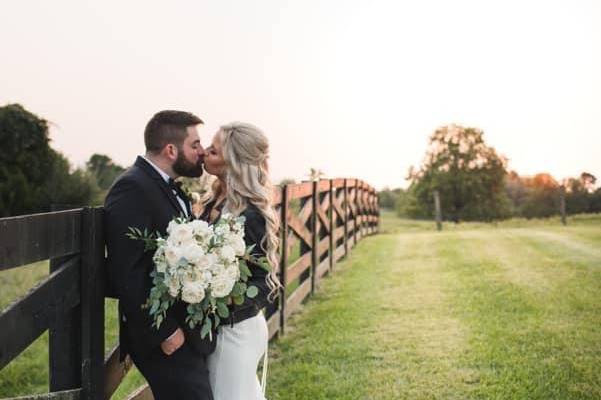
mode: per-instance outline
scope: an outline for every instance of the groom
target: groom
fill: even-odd
[[[141,309],[149,294],[152,283],[149,275],[153,267],[152,252],[144,252],[143,242],[127,239],[128,226],[151,232],[158,231],[164,235],[168,224],[172,218],[182,215],[191,216],[190,204],[185,194],[172,180],[181,176],[198,177],[202,174],[204,150],[200,143],[197,127],[203,123],[201,119],[191,113],[179,111],[161,111],[153,116],[147,125],[144,134],[146,154],[137,158],[133,166],[120,176],[110,189],[105,201],[105,234],[108,256],[107,264],[109,287],[119,300],[119,308],[121,361],[128,353],[147,381],[156,400],[213,400],[205,357],[213,351],[215,341],[201,340],[199,330],[189,330],[185,322],[186,310],[183,303],[177,303],[170,308],[159,330],[152,326],[152,321],[147,309]]]

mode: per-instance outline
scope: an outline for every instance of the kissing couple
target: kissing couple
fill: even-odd
[[[268,167],[269,143],[265,135],[254,125],[238,122],[222,126],[215,134],[209,147],[203,149],[198,132],[202,120],[190,112],[168,110],[155,113],[144,130],[145,154],[137,157],[133,166],[116,179],[105,199],[104,227],[107,252],[107,271],[109,288],[119,300],[119,322],[120,360],[128,354],[147,381],[156,400],[265,400],[264,391],[257,378],[258,363],[267,350],[268,330],[265,318],[261,310],[274,301],[281,286],[276,276],[279,220],[272,203],[272,190]],[[186,303],[179,300],[169,308],[159,328],[155,327],[145,304],[152,286],[153,252],[145,250],[143,242],[130,240],[126,235],[130,227],[160,233],[164,238],[170,220],[183,215],[189,220],[200,218],[210,224],[217,222],[223,213],[245,217],[244,240],[246,246],[253,246],[252,256],[265,258],[271,267],[272,273],[251,262],[248,266],[252,274],[247,282],[259,288],[254,298],[245,298],[242,304],[229,304],[229,316],[209,335],[201,338],[200,327],[190,328],[186,322]],[[200,178],[204,171],[217,177],[198,217],[194,215],[188,197],[174,180],[180,177]]]

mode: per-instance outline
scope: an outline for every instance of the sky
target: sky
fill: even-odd
[[[284,178],[305,179],[310,168],[319,168],[328,177],[355,177],[378,187],[405,187],[408,167],[421,165],[431,135],[439,126],[454,123],[483,129],[485,141],[509,159],[509,168],[525,176],[545,171],[560,179],[587,171],[601,178],[601,0],[534,1],[440,0],[400,1],[309,0],[131,1],[17,1],[0,3],[0,105],[18,103],[51,122],[51,145],[68,157],[74,165],[82,165],[94,153],[106,154],[125,167],[144,151],[143,128],[152,115],[161,109],[179,109],[194,112],[206,122],[200,131],[202,142],[208,145],[220,125],[237,120],[257,124],[270,138],[272,179],[276,182]]]

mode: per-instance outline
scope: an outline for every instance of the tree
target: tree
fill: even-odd
[[[438,190],[440,194],[443,217],[451,221],[470,220],[491,220],[509,217],[509,201],[505,192],[504,178],[507,174],[505,158],[497,154],[494,148],[487,146],[483,138],[483,131],[477,128],[465,127],[452,124],[438,128],[430,138],[428,151],[420,169],[416,171],[412,166],[409,172],[410,186],[409,191],[414,200],[409,202],[408,212],[415,217],[428,217],[433,215],[434,210],[433,191]]]
[[[590,208],[590,212],[597,213],[601,212],[601,188],[597,188],[591,195]]]
[[[86,168],[95,178],[99,188],[103,190],[108,190],[114,181],[125,169],[119,165],[115,164],[111,158],[102,154],[93,154],[86,163]]]
[[[517,208],[519,216],[529,218],[542,218],[551,216],[559,213],[559,184],[549,173],[540,173],[532,177],[527,177],[521,178],[523,184],[526,189],[526,195],[524,200]]]
[[[76,206],[88,204],[94,191],[94,186],[84,171],[78,170],[71,173],[68,161],[59,153],[50,147],[47,121],[26,110],[20,104],[10,104],[0,108],[0,171],[0,216],[4,217],[29,213],[50,211],[51,205],[58,203]]]
[[[593,193],[595,189],[596,177],[588,172],[582,172],[578,178],[569,178],[565,180],[566,194],[566,209],[569,214],[592,212],[592,207],[594,195]]]
[[[36,206],[44,201],[44,185],[46,181],[46,173],[51,169],[54,159],[54,155],[49,145],[48,130],[48,125],[46,121],[28,112],[21,106],[17,104],[11,104],[0,108],[0,141],[2,145],[0,149],[0,195],[2,208],[0,214],[6,216],[20,214],[36,208]]]
[[[399,188],[390,190],[392,189],[386,187],[377,193],[378,197],[379,204],[381,208],[389,209],[391,210],[396,209],[402,190]]]
[[[595,185],[597,180],[595,176],[593,174],[586,172],[582,172],[580,176],[580,180],[584,189],[589,193],[592,193],[595,189]]]

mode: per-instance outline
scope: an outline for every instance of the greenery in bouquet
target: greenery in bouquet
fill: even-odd
[[[202,220],[189,220],[179,217],[172,220],[167,227],[167,236],[163,237],[157,232],[151,233],[130,227],[127,236],[132,239],[144,241],[145,251],[153,251],[154,268],[151,274],[153,285],[145,305],[153,319],[153,325],[158,329],[166,316],[167,310],[179,300],[187,303],[187,315],[186,322],[191,329],[199,327],[203,338],[220,325],[222,320],[229,317],[229,304],[243,304],[245,297],[254,298],[258,293],[257,287],[247,283],[252,274],[247,263],[253,263],[269,270],[269,265],[264,257],[256,258],[251,255],[253,246],[246,246],[244,239],[244,217],[225,213],[213,226]]]

